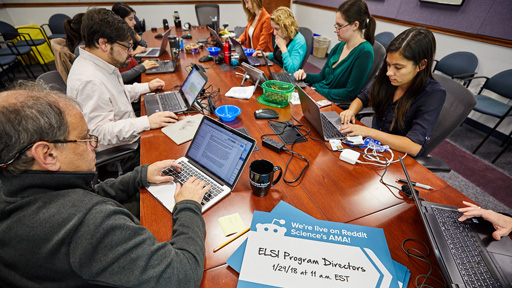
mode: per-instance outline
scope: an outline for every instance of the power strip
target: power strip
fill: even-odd
[[[360,153],[356,151],[349,149],[344,149],[341,153],[339,159],[353,165],[357,162],[360,155]]]
[[[267,137],[263,139],[262,142],[263,147],[269,148],[275,152],[279,153],[285,149],[284,144],[274,139]]]

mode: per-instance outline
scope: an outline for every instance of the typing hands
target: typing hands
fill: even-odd
[[[169,182],[173,181],[175,179],[171,176],[167,176],[163,174],[162,175],[162,170],[169,167],[174,167],[178,171],[180,171],[181,167],[181,165],[174,162],[176,161],[173,160],[162,160],[164,161],[159,161],[152,164],[148,166],[147,173],[147,178],[149,183],[153,183],[155,184]]]
[[[147,84],[149,85],[149,89],[150,91],[154,91],[158,89],[159,90],[163,90],[165,86],[165,82],[162,80],[158,78],[152,80]]]
[[[148,120],[150,125],[150,129],[155,129],[168,126],[173,123],[175,123],[178,121],[178,117],[172,112],[168,111],[164,111],[162,112],[158,112],[153,114],[148,117]]]
[[[503,237],[509,235],[512,230],[512,218],[508,216],[489,210],[484,209],[474,204],[464,201],[462,202],[467,206],[457,210],[464,214],[457,220],[462,221],[474,217],[481,217],[490,222],[491,222],[496,230],[492,235],[494,239],[499,240]]]
[[[185,183],[182,187],[179,183],[176,183],[176,191],[174,197],[176,203],[183,200],[192,200],[201,203],[202,200],[205,194],[211,187],[211,185],[204,186],[206,183],[194,177],[190,177]]]
[[[301,81],[299,80],[304,80],[306,77],[306,72],[302,69],[300,69],[293,74],[293,75],[296,80]]]
[[[155,61],[149,60],[145,60],[142,64],[146,69],[146,70],[156,67],[158,67],[158,63]]]

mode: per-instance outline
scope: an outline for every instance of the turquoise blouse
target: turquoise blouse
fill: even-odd
[[[368,41],[364,41],[356,47],[339,63],[333,69],[333,66],[339,59],[346,42],[339,42],[330,52],[327,61],[319,74],[306,74],[305,82],[311,85],[319,93],[328,99],[333,101],[340,100],[346,100],[351,101],[363,90],[373,64],[374,56],[373,47]]]
[[[293,40],[288,44],[287,48],[287,52],[282,54],[283,65],[283,69],[289,73],[293,73],[297,71],[300,67],[305,56],[307,52],[307,47],[305,39],[303,35],[299,31],[295,36]],[[268,58],[268,59],[273,60],[274,56],[272,52],[270,52]],[[275,45],[273,50],[277,49],[277,45]]]

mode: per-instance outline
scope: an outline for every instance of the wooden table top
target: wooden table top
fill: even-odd
[[[310,165],[301,180],[293,184],[287,184],[282,180],[272,188],[268,196],[260,198],[252,195],[249,182],[248,169],[244,169],[238,183],[233,192],[203,214],[206,224],[206,261],[204,278],[201,287],[236,287],[238,274],[225,264],[226,260],[247,237],[241,237],[214,254],[214,248],[231,238],[224,236],[216,219],[230,214],[239,213],[245,225],[250,226],[254,210],[271,211],[278,202],[282,200],[318,219],[384,228],[393,259],[407,266],[414,273],[424,272],[423,266],[418,266],[401,252],[401,241],[411,236],[429,242],[413,203],[395,189],[389,189],[379,181],[385,169],[376,165],[358,163],[354,165],[339,160],[339,152],[330,152],[322,141],[310,140],[294,145],[293,149],[309,160]],[[224,71],[214,62],[199,63],[198,59],[208,53],[204,48],[196,54],[181,53],[178,67],[175,73],[164,74],[142,75],[142,82],[147,82],[155,78],[160,78],[166,82],[165,90],[174,90],[173,86],[182,84],[188,73],[186,67],[192,63],[202,64],[206,69],[209,80],[206,86],[211,85],[215,89],[219,88],[221,94],[216,106],[227,104],[236,105],[243,110],[235,121],[224,123],[234,128],[244,127],[256,141],[261,150],[253,152],[248,163],[256,159],[268,159],[284,170],[290,155],[283,152],[278,154],[262,146],[260,135],[273,132],[266,120],[256,120],[253,115],[254,111],[266,107],[255,100],[263,92],[261,88],[257,88],[253,97],[247,101],[223,96],[231,87],[240,86],[242,77],[234,71]],[[419,189],[423,196],[444,204],[460,205],[461,201],[469,199],[410,157],[406,157],[404,161],[412,180],[434,187],[434,191]],[[141,224],[150,230],[159,241],[168,241],[172,235],[172,215],[146,189],[141,190]],[[158,129],[141,133],[141,164],[146,164],[165,159],[176,159],[184,155],[190,142],[178,146]],[[303,116],[300,105],[289,105],[283,108],[272,108],[280,113],[279,121],[290,120],[291,115],[302,123],[311,127],[311,136],[318,139],[320,137]],[[382,181],[398,187],[402,185],[395,182],[396,178],[404,178],[400,163],[393,163],[387,169]],[[300,158],[294,157],[290,164],[286,179],[293,180],[299,175],[304,165]],[[155,32],[147,31],[142,36],[151,47],[158,46],[160,39],[155,39],[153,34],[162,33],[161,29]],[[177,32],[178,36],[183,33],[189,33],[194,37],[187,42],[209,35],[205,27],[200,27],[195,30],[187,32]],[[305,91],[317,100],[324,98],[309,87]],[[322,111],[343,111],[334,105],[322,108]],[[159,58],[171,59],[167,51]],[[274,64],[271,69],[276,72],[281,69]],[[403,153],[394,152],[394,160]],[[403,229],[404,225],[410,226],[410,230]],[[140,111],[145,114],[143,103]],[[385,154],[389,159],[391,154]]]

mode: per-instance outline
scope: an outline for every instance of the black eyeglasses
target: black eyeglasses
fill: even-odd
[[[334,24],[335,31],[337,32],[346,27],[352,24],[348,23],[346,25],[340,26],[338,24]]]
[[[73,143],[84,142],[88,142],[91,147],[93,148],[97,148],[99,144],[98,141],[98,137],[94,135],[88,135],[88,138],[84,139],[74,140],[62,140],[46,141],[44,142],[60,144]],[[41,142],[39,141],[36,142],[31,144],[22,149],[20,152],[16,153],[16,154],[12,159],[5,163],[0,165],[1,168],[4,168],[11,164],[21,155],[27,151],[38,142]],[[45,140],[40,140],[43,141]]]
[[[133,51],[133,44],[127,45],[124,44],[120,42],[116,41],[114,42],[126,48],[127,49],[127,53],[130,53],[128,52]]]

